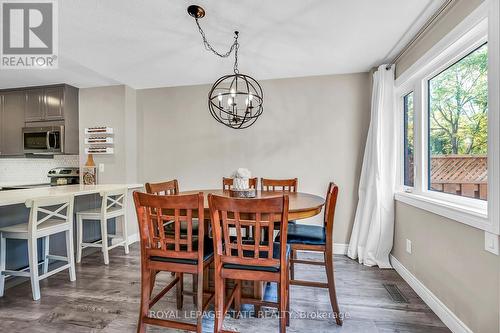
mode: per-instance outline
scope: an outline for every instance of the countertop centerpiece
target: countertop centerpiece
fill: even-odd
[[[231,196],[235,197],[244,198],[252,198],[256,196],[256,192],[255,188],[250,188],[249,184],[249,180],[251,177],[251,173],[248,169],[244,168],[238,168],[232,175],[233,180],[233,184],[229,191]]]

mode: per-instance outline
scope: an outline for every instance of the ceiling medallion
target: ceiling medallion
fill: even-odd
[[[190,5],[187,10],[190,16],[194,18],[204,43],[205,49],[222,58],[227,58],[234,52],[235,62],[234,60],[233,74],[226,75],[221,77],[215,82],[210,91],[208,97],[208,104],[211,115],[220,123],[234,129],[242,129],[247,128],[253,124],[263,112],[263,94],[262,89],[257,81],[248,75],[240,74],[238,68],[238,54],[239,44],[238,40],[239,32],[235,31],[234,41],[230,48],[227,52],[222,54],[216,51],[209,43],[198,21],[205,16],[205,11],[202,7],[195,5]]]

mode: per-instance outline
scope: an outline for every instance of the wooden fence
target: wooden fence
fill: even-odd
[[[487,157],[475,155],[445,155],[441,156],[433,156],[431,159],[431,189],[437,191],[486,200],[488,191],[487,182]]]

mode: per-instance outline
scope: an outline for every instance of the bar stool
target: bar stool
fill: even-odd
[[[76,281],[73,242],[73,196],[58,196],[41,198],[26,201],[25,206],[30,209],[30,214],[28,223],[19,224],[6,227],[0,228],[0,297],[3,296],[6,275],[29,277],[31,281],[33,300],[40,300],[40,290],[39,281],[68,268],[69,272],[70,281]],[[28,246],[29,271],[24,270],[18,271],[6,269],[6,239],[20,239],[27,240]],[[64,231],[66,238],[66,257],[55,255],[51,255],[49,249],[49,240],[50,236]],[[38,238],[43,238],[44,251],[43,274],[39,276],[39,270],[37,242]],[[49,272],[49,259],[50,260],[65,261],[68,263]]]
[[[100,194],[102,198],[101,207],[84,211],[77,212],[77,263],[81,263],[82,249],[89,247],[96,247],[102,249],[105,264],[109,265],[109,250],[119,246],[123,246],[125,250],[125,254],[129,254],[129,248],[127,228],[126,217],[126,200],[128,189],[124,188],[118,190],[102,192]],[[101,239],[94,242],[83,242],[83,227],[84,223],[89,221],[99,221],[101,230]],[[109,234],[107,228],[107,221],[112,218],[117,218],[121,216],[122,235],[113,234]],[[108,244],[108,238],[117,239],[117,242],[112,242],[112,246]]]

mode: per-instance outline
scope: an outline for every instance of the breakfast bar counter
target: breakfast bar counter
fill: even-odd
[[[80,196],[92,194],[98,194],[103,191],[109,191],[122,188],[135,189],[139,189],[144,186],[141,184],[102,184],[98,185],[67,185],[48,187],[50,186],[45,187],[28,189],[24,189],[5,191],[0,191],[0,206],[4,206],[20,204],[24,204],[27,200],[39,197],[43,197],[63,195],[69,195]]]
[[[111,191],[125,188],[129,188],[129,194],[127,200],[127,216],[126,218],[129,231],[129,240],[133,241],[137,240],[137,226],[132,196],[130,192],[134,190],[142,190],[143,184],[101,184],[99,185],[70,185],[52,186],[23,189],[8,190],[0,191],[0,227],[4,227],[22,223],[28,223],[30,210],[25,206],[25,202],[30,199],[45,197],[72,195],[74,196],[74,213],[85,210],[92,209],[99,207],[101,203],[100,192]],[[28,261],[27,254],[27,242],[22,240],[7,239],[7,268],[12,269],[19,269],[27,266]],[[50,250],[52,254],[65,253],[65,241],[62,233],[54,236],[50,243]],[[84,236],[84,240],[91,242],[102,238],[98,221],[89,225]],[[110,220],[109,227],[110,232],[115,231],[115,224]],[[38,243],[40,259],[41,261],[42,245],[41,239]],[[73,231],[76,233],[76,226]],[[76,224],[75,216],[74,220]]]

